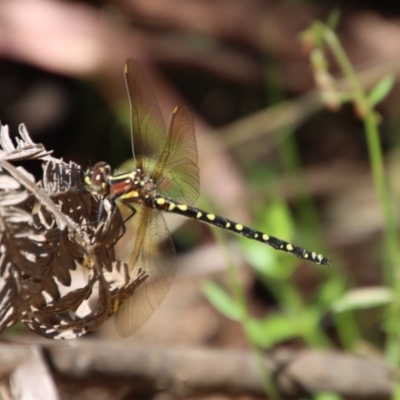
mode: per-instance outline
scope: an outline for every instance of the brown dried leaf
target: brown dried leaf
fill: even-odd
[[[123,220],[116,205],[103,198],[87,193],[82,182],[82,169],[74,163],[67,164],[50,156],[43,146],[33,143],[24,126],[21,125],[16,147],[10,138],[7,127],[0,127],[0,145],[3,150],[0,154],[0,244],[2,251],[0,258],[0,331],[21,321],[31,330],[43,336],[56,339],[77,337],[99,326],[113,314],[115,301],[120,302],[131,296],[134,291],[146,278],[143,274],[130,278],[126,265],[115,260],[114,246],[124,231]],[[36,183],[29,172],[14,166],[9,160],[38,159],[45,160],[42,181]],[[80,282],[71,276],[79,270]]]

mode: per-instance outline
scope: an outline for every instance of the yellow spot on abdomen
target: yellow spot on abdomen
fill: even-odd
[[[269,235],[265,234],[264,235],[263,233],[262,238],[264,241],[268,241],[269,239]]]
[[[198,219],[202,217],[202,212],[198,211],[196,215],[197,220]]]
[[[235,228],[237,231],[242,231],[243,229],[243,225],[239,224],[237,224],[236,223]]]
[[[164,198],[158,198],[156,201],[157,204],[160,205],[164,205],[166,201]]]
[[[187,211],[188,207],[187,205],[181,204],[177,206],[179,207],[178,208],[182,211]]]
[[[175,207],[176,206],[175,203],[171,202],[168,208],[168,211],[172,211]]]
[[[257,239],[259,235],[257,234],[259,233],[255,233],[254,236],[255,239]]]
[[[293,251],[293,246],[291,244],[287,244],[286,249],[289,251]]]
[[[231,227],[231,223],[229,222],[228,221],[225,225],[225,228],[230,228]]]
[[[207,214],[207,219],[210,219],[208,220],[213,221],[215,219],[215,215],[213,214]]]

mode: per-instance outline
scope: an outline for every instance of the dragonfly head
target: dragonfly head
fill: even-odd
[[[104,162],[97,162],[93,168],[89,168],[85,171],[84,176],[84,182],[88,191],[95,194],[102,195],[106,195],[109,191],[109,178],[111,174],[111,167]]]

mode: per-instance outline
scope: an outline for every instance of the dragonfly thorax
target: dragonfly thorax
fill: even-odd
[[[110,177],[110,192],[113,197],[140,203],[145,203],[150,206],[152,206],[156,195],[156,188],[153,180],[143,173],[142,169],[138,168],[136,170],[131,172],[118,174]]]

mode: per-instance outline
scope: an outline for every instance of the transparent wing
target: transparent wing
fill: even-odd
[[[177,105],[173,111],[168,130],[167,139],[164,149],[151,177],[156,183],[159,194],[163,196],[171,198],[175,201],[191,205],[196,201],[199,195],[199,190],[200,182],[199,177],[197,145],[195,136],[193,120],[190,109],[184,105]]]
[[[128,257],[130,277],[134,277],[138,274],[140,269],[145,271],[148,277],[120,307],[115,317],[116,328],[120,335],[125,337],[131,335],[144,324],[159,305],[167,293],[174,278],[176,269],[175,251],[171,237],[161,213],[157,210],[140,205],[135,206],[137,212],[133,218],[134,224],[127,223],[127,231],[116,246],[117,260],[126,261],[119,256]],[[129,215],[127,210],[123,210],[123,214]],[[134,235],[130,231],[135,228]]]
[[[166,135],[165,124],[154,93],[141,67],[133,59],[128,59],[125,64],[125,80],[129,97],[131,112],[132,144],[133,152],[136,162],[136,167],[140,168],[147,173],[151,172],[163,149],[166,139]]]

